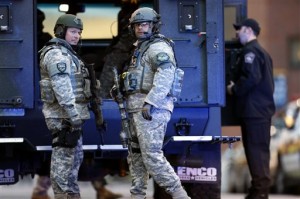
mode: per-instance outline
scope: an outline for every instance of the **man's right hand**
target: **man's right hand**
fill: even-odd
[[[227,85],[227,92],[229,95],[233,95],[232,89],[234,85],[235,85],[233,81],[230,81],[230,83],[231,84]]]
[[[111,98],[115,100],[115,102],[118,95],[118,91],[116,86],[114,85],[110,90],[110,94]]]
[[[118,103],[122,102],[123,98],[123,97],[124,96],[120,95],[119,94],[118,88],[114,85],[111,89],[110,91],[110,95],[113,100]]]

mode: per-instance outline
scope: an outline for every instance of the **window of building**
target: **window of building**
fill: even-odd
[[[290,64],[290,68],[299,69],[300,69],[300,38],[298,35],[297,37],[293,37],[289,39],[288,44],[289,42],[289,48]]]

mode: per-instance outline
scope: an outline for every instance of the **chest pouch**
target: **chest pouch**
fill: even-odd
[[[123,88],[125,92],[132,92],[136,90],[137,88],[137,78],[135,74],[127,72],[124,72],[123,74],[122,72],[121,79],[123,83]]]

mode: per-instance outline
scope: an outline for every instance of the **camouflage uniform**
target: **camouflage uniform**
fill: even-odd
[[[132,139],[131,145],[132,153],[129,153],[128,158],[129,167],[132,178],[132,185],[130,191],[133,198],[145,198],[149,174],[153,177],[154,181],[167,192],[173,196],[178,190],[183,191],[180,180],[169,163],[164,156],[162,149],[164,137],[166,132],[167,124],[169,122],[174,105],[172,96],[168,96],[174,78],[175,66],[175,60],[173,50],[170,44],[163,40],[156,42],[145,44],[150,40],[146,40],[139,43],[134,55],[141,53],[145,45],[149,46],[142,56],[133,56],[132,60],[127,72],[127,75],[136,77],[137,80],[136,89],[131,91],[126,91],[126,105],[130,118],[130,127]],[[141,111],[145,102],[152,105],[151,112],[152,120],[147,120],[143,118]]]
[[[79,194],[79,188],[77,182],[78,171],[83,159],[82,139],[81,135],[75,147],[64,147],[55,145],[58,141],[58,137],[54,135],[58,133],[64,128],[63,121],[71,118],[75,116],[79,116],[81,120],[86,120],[90,118],[88,107],[89,90],[84,88],[84,82],[87,81],[88,73],[84,67],[83,63],[65,40],[57,38],[55,38],[49,41],[52,45],[44,47],[41,52],[41,60],[40,65],[41,79],[40,83],[41,89],[41,96],[43,103],[43,111],[48,129],[52,132],[53,138],[52,145],[53,145],[51,161],[51,169],[50,176],[53,189],[55,195],[64,194],[64,195],[73,194]]]

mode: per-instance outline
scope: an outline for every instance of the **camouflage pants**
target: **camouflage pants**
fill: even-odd
[[[77,181],[79,168],[83,160],[82,137],[78,141],[77,146],[73,148],[59,147],[59,146],[52,148],[51,165],[50,174],[51,182],[54,194],[71,193],[80,193],[79,187]],[[62,121],[61,119],[46,119],[46,123],[50,131],[53,132],[61,129],[61,125]]]
[[[132,133],[132,137],[137,139],[139,143],[131,142],[133,151],[137,151],[133,149],[139,148],[141,153],[133,152],[131,155],[130,152],[127,159],[128,161],[129,167],[132,178],[132,185],[130,191],[132,195],[140,195],[138,196],[146,195],[147,183],[150,174],[158,185],[166,190],[166,192],[171,193],[180,188],[181,188],[181,183],[179,178],[174,171],[172,167],[166,159],[163,153],[162,149],[164,137],[166,132],[167,124],[169,122],[171,114],[169,111],[165,110],[154,109],[152,113],[152,121],[145,120],[142,116],[141,112],[137,112],[132,114],[130,120],[130,128]]]

